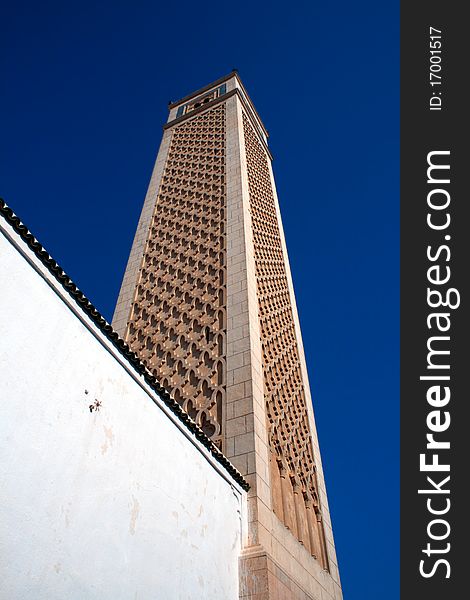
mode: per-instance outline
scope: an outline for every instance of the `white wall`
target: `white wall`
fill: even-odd
[[[0,231],[0,533],[0,599],[63,600],[146,600],[199,599],[235,600],[238,596],[238,558],[240,551],[244,494],[208,453],[151,399],[158,399],[79,309],[6,224],[4,228],[26,255],[25,259]],[[90,413],[89,406],[96,399],[101,402],[101,410]]]

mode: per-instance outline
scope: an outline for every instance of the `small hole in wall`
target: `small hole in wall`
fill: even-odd
[[[97,399],[95,399],[92,405],[91,403],[89,406],[90,413],[94,412],[94,411],[98,412],[100,409],[102,405],[101,401],[100,401]]]

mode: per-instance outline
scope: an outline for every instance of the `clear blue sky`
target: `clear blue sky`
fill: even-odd
[[[345,600],[390,600],[398,598],[399,438],[398,434],[399,252],[399,2],[317,2],[127,2],[106,0],[93,2],[8,2],[0,15],[1,117],[0,194],[103,314],[110,320],[167,113],[167,104],[237,68],[271,136],[270,142],[308,362]]]

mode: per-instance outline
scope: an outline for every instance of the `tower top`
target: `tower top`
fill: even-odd
[[[168,120],[164,127],[167,128],[183,120],[191,113],[191,116],[208,108],[208,105],[216,104],[226,100],[233,95],[237,94],[249,114],[256,125],[264,141],[267,141],[268,133],[252,101],[249,96],[237,70],[233,69],[230,73],[174,102],[170,102],[168,106],[169,110],[169,115]]]
[[[224,83],[235,76],[241,81],[237,70],[233,69],[231,72],[220,78],[195,91],[174,102],[173,101],[169,103],[169,110],[196,97],[211,89]]]

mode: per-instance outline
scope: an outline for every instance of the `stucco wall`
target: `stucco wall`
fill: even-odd
[[[17,248],[0,232],[0,513],[0,599],[64,600],[107,599],[113,600],[234,599],[238,598],[238,566],[244,518],[244,494],[209,454],[169,413],[156,396],[128,366],[97,328],[86,317],[15,234],[6,228]],[[101,405],[97,411],[88,409],[97,399]]]

